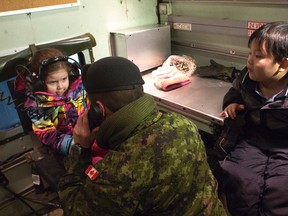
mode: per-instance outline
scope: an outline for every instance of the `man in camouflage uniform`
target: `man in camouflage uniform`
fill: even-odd
[[[83,81],[93,107],[100,109],[101,126],[93,129],[91,133],[88,127],[88,113],[80,116],[74,129],[74,139],[77,144],[73,145],[65,164],[68,173],[60,179],[59,188],[59,194],[65,214],[70,216],[91,215],[198,215],[226,216],[226,213],[217,195],[217,183],[207,163],[205,148],[195,125],[189,120],[183,116],[175,113],[167,113],[159,112],[152,97],[143,93],[143,86],[144,82],[137,66],[127,59],[119,57],[106,57],[83,69]],[[95,164],[91,165],[91,144],[95,137],[100,148],[109,149],[109,153]]]

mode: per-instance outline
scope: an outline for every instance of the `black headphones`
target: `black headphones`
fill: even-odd
[[[44,86],[45,85],[43,77],[43,69],[48,66],[55,63],[60,61],[64,61],[68,63],[70,65],[71,69],[71,70],[69,73],[69,78],[70,82],[72,82],[78,78],[80,74],[79,72],[81,69],[81,65],[74,59],[68,56],[54,56],[56,57],[49,58],[42,61],[39,66],[38,74],[32,73],[30,78],[31,80],[31,84],[32,90],[33,92],[41,90]]]

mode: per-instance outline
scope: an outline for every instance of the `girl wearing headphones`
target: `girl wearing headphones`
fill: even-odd
[[[40,139],[43,144],[49,147],[49,149],[56,157],[60,162],[68,153],[72,144],[74,144],[73,136],[73,128],[78,118],[90,105],[85,91],[82,82],[81,76],[79,71],[81,66],[74,60],[66,56],[64,56],[62,52],[53,48],[46,48],[37,51],[32,58],[29,67],[30,75],[25,77],[25,81],[20,75],[16,80],[16,89],[23,88],[25,85],[25,91],[28,97],[24,105],[27,112],[32,122],[32,128],[35,133]],[[94,148],[97,152],[97,158],[107,152],[97,149],[94,144]]]

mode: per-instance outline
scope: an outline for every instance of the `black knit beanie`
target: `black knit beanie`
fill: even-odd
[[[88,93],[96,93],[113,91],[120,90],[125,90],[132,89],[140,85],[144,85],[144,80],[143,80],[139,69],[134,63],[129,60],[125,58],[121,57],[111,56],[113,57],[106,57],[99,60],[91,64],[84,65],[82,69],[82,77],[83,83],[85,88]]]

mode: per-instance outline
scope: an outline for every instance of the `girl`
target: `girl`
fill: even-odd
[[[68,153],[70,148],[74,143],[73,136],[73,128],[78,118],[89,106],[86,93],[83,86],[80,74],[80,65],[75,61],[66,56],[64,56],[62,52],[53,48],[46,48],[37,51],[33,56],[30,65],[30,75],[24,78],[20,76],[16,79],[16,89],[21,90],[25,86],[27,96],[28,96],[24,106],[32,122],[32,128],[35,133],[40,139],[43,144],[49,147],[49,149],[60,162]]]

